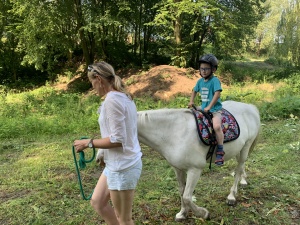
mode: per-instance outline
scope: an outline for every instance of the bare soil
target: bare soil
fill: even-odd
[[[168,65],[161,65],[153,67],[147,71],[131,69],[132,70],[120,70],[115,73],[119,75],[126,84],[129,91],[131,93],[136,97],[140,98],[145,97],[150,97],[163,100],[169,100],[177,96],[190,96],[193,88],[196,84],[197,80],[201,78],[199,71],[192,68],[180,68]],[[54,87],[61,90],[67,90],[72,87],[75,83],[80,84],[85,79],[80,76],[83,72],[83,65],[77,69],[77,75],[72,80],[68,82],[66,77],[61,77]],[[275,90],[277,85],[265,83],[259,84],[252,83],[243,88],[258,89],[263,90],[267,92],[271,92]],[[223,88],[231,88],[229,82],[231,74],[224,74],[223,76],[219,76]]]
[[[168,100],[174,96],[183,95],[191,95],[192,90],[200,76],[198,71],[191,68],[178,68],[173,66],[165,65],[160,65],[152,68],[148,71],[137,74],[127,76],[123,79],[127,85],[129,91],[136,97],[151,96],[155,98],[160,99]]]

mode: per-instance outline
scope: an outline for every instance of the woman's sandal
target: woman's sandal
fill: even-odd
[[[224,158],[225,152],[223,151],[217,151],[216,153],[216,157],[215,164],[219,166],[223,166],[224,164]]]

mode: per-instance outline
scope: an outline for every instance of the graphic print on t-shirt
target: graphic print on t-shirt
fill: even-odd
[[[202,87],[201,90],[201,98],[202,102],[209,102],[209,100],[208,96],[209,92],[208,88],[204,87]]]

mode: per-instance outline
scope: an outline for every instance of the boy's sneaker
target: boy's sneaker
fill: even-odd
[[[225,153],[224,150],[217,150],[216,155],[216,157],[215,164],[219,166],[223,166],[224,164],[224,157]]]

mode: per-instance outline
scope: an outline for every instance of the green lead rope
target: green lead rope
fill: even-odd
[[[90,200],[92,196],[93,192],[87,197],[86,197],[84,193],[81,179],[80,172],[79,168],[81,169],[84,169],[86,167],[86,163],[89,163],[93,161],[95,157],[95,148],[93,148],[93,153],[92,157],[88,160],[85,159],[85,155],[83,151],[79,152],[79,163],[77,160],[75,152],[75,148],[73,144],[72,149],[74,160],[75,166],[78,178],[79,185],[81,194],[83,199],[86,200]],[[89,139],[86,137],[82,137],[79,139]],[[78,166],[79,164],[79,167]]]

